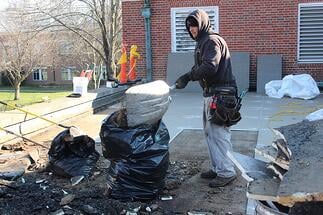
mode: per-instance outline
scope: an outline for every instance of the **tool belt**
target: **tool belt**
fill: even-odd
[[[234,81],[222,81],[224,82],[210,83],[203,82],[203,84],[201,85],[203,89],[203,96],[205,97],[209,97],[219,93],[219,91],[223,90],[226,91],[230,91],[238,93],[237,92],[236,87],[233,86],[236,86],[236,82]]]
[[[241,107],[241,99],[237,97],[236,87],[218,87],[212,89],[213,96],[212,97],[212,101],[209,108],[210,110],[209,120],[214,123],[221,126],[228,126],[228,127],[236,124],[241,120],[241,116],[239,112],[239,111]]]

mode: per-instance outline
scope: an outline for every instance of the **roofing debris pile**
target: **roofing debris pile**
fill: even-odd
[[[82,211],[88,214],[97,214],[99,210],[108,211],[112,214],[128,213],[137,214],[140,210],[147,212],[157,211],[159,206],[152,203],[144,203],[140,204],[133,202],[123,204],[118,201],[114,201],[110,197],[124,201],[153,200],[164,192],[166,175],[168,171],[169,159],[168,144],[170,139],[168,131],[165,125],[161,120],[170,102],[168,85],[160,80],[146,84],[135,86],[127,90],[123,108],[109,116],[102,123],[100,134],[104,159],[96,150],[94,140],[86,135],[72,136],[69,129],[60,133],[53,139],[49,151],[45,150],[35,152],[26,150],[24,143],[18,143],[16,148],[3,146],[4,151],[0,151],[0,212],[9,211],[16,215],[20,211],[30,214],[47,214],[53,212],[57,214],[77,214]],[[102,205],[103,201],[107,205]]]
[[[296,124],[281,127],[274,130],[276,137],[271,146],[266,146],[256,149],[256,153],[270,162],[265,162],[238,154],[232,154],[231,157],[235,163],[239,162],[238,165],[242,172],[244,177],[249,181],[247,193],[248,198],[263,201],[277,203],[291,209],[289,210],[291,214],[295,206],[316,202],[322,211],[323,205],[323,152],[323,120],[311,121],[305,120]],[[295,214],[316,214],[315,211],[308,211],[308,208],[306,212],[304,211]],[[317,210],[317,207],[311,207],[311,210]]]

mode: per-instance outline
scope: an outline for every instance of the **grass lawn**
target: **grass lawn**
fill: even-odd
[[[70,86],[70,88],[54,87],[47,88],[39,87],[21,87],[20,98],[19,100],[15,101],[13,100],[14,96],[14,92],[13,88],[7,87],[0,87],[0,101],[3,101],[12,105],[18,104],[20,106],[24,106],[32,104],[37,103],[43,102],[48,99],[51,100],[62,97],[64,97],[70,94],[72,90]],[[10,108],[0,104],[0,111],[8,110],[12,109]]]

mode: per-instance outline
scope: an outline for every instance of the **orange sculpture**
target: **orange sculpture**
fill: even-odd
[[[133,81],[137,79],[136,68],[136,64],[137,58],[140,59],[140,55],[137,51],[137,45],[133,45],[131,46],[130,55],[130,70],[128,74],[128,79],[131,81]]]
[[[126,47],[124,46],[122,46],[122,51],[121,49],[122,53],[121,56],[118,62],[118,63],[121,67],[119,75],[119,82],[120,84],[124,84],[127,83],[127,58]]]

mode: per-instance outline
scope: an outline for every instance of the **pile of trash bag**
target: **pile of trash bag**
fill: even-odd
[[[74,137],[70,136],[70,131],[67,129],[58,134],[52,141],[50,149],[48,153],[49,157],[49,168],[54,174],[65,177],[69,177],[82,176],[86,177],[90,176],[92,170],[101,155],[95,150],[95,141],[87,135],[82,135]]]
[[[118,117],[118,110],[103,121],[100,132],[103,156],[111,161],[108,173],[108,184],[110,188],[110,195],[112,198],[119,199],[123,201],[137,201],[154,199],[164,187],[166,175],[169,163],[169,149],[168,144],[170,139],[168,130],[165,125],[161,120],[154,124],[145,124],[134,127],[120,127],[116,120]]]

